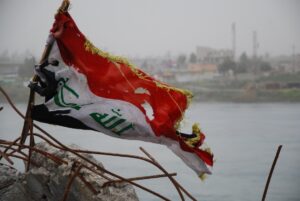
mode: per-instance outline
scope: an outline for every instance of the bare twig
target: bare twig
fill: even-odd
[[[140,147],[140,149],[144,154],[145,152],[145,155],[149,157],[152,161],[158,165],[159,169],[161,169],[168,177],[175,187],[182,201],[184,201],[185,200],[183,195],[182,194],[182,193],[178,186],[176,181],[175,180],[175,179],[168,175],[170,174],[155,160],[154,157],[151,156],[144,148]]]
[[[10,145],[5,148],[4,153],[8,153],[6,152],[11,149],[14,145],[14,144],[20,140],[20,136],[19,138],[15,139]],[[20,150],[13,150],[12,148],[13,152],[16,151],[22,151]],[[0,156],[0,161],[2,158],[2,156]],[[1,86],[0,89],[1,91]]]
[[[93,193],[95,195],[98,193],[92,185],[92,184],[87,181],[86,180],[80,173],[78,176],[81,180]]]
[[[171,176],[175,176],[178,174],[176,173],[170,173],[169,175],[163,174],[154,175],[146,176],[137,177],[127,178],[125,179],[132,181],[143,180],[152,179],[166,177]],[[104,183],[102,187],[105,187],[115,183],[119,183],[124,181],[121,180],[112,180],[114,181],[109,181],[105,183]]]
[[[79,173],[82,167],[81,164],[78,168],[77,165],[77,163],[74,163],[72,169],[72,170],[76,169],[76,170],[73,174],[73,172],[70,173],[68,182],[65,190],[64,193],[62,200],[62,201],[66,201],[68,197],[69,192],[72,184],[74,180]]]
[[[0,150],[0,155],[4,158],[5,158],[8,163],[10,163],[10,165],[13,165],[14,164],[12,160],[10,159],[9,158],[6,153],[5,153]]]

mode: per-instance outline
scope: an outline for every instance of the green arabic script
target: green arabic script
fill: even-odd
[[[120,118],[121,115],[120,114],[116,115],[110,115],[106,113],[100,114],[102,113],[98,113],[94,112],[96,113],[91,113],[90,116],[98,123],[103,127],[113,132],[118,135],[120,135],[124,132],[130,129],[134,129],[133,123],[127,122],[126,119]],[[119,126],[119,129],[115,128],[118,126]],[[119,125],[123,124],[120,127]]]

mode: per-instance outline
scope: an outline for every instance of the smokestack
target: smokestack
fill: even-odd
[[[235,62],[236,50],[236,29],[235,22],[233,22],[232,25],[232,45],[233,59]]]
[[[292,66],[294,73],[296,70],[296,60],[295,57],[296,59],[295,48],[296,50],[294,43],[292,46]]]
[[[255,31],[253,31],[253,58],[257,58],[257,52],[259,45],[257,38],[257,32]]]

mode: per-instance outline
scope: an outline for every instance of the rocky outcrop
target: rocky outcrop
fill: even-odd
[[[60,150],[54,148],[45,143],[36,144],[36,147],[53,154],[58,157],[69,163],[67,164],[58,164],[40,154],[33,152],[32,158],[35,163],[27,173],[21,173],[16,170],[5,165],[0,165],[0,200],[7,201],[57,201],[62,200],[69,178],[70,173],[72,173],[72,167],[74,167],[74,161],[79,161],[83,164],[88,165],[87,163],[75,156],[67,152]],[[77,176],[74,180],[69,191],[67,200],[72,201],[137,201],[138,199],[133,187],[127,183],[118,183],[118,185],[108,186],[102,188],[102,186],[107,180],[100,176],[84,168],[80,169],[80,175],[93,186],[97,193],[95,195]],[[101,166],[103,165],[97,161],[90,155],[85,155],[90,160]]]

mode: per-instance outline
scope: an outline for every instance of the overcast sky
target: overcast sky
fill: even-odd
[[[96,46],[120,55],[135,56],[155,56],[164,55],[168,52],[174,55],[181,53],[190,53],[195,50],[195,46],[207,46],[215,48],[231,48],[231,23],[236,22],[236,44],[238,54],[245,51],[252,56],[252,31],[257,30],[259,46],[258,53],[263,54],[267,52],[273,55],[292,54],[292,45],[296,46],[296,53],[300,53],[300,0],[294,0],[193,0],[72,0],[72,4],[70,12],[81,30]],[[36,56],[40,55],[49,30],[53,22],[53,16],[62,0],[0,0],[0,53],[6,49],[12,52],[16,51],[20,52],[28,50]]]

